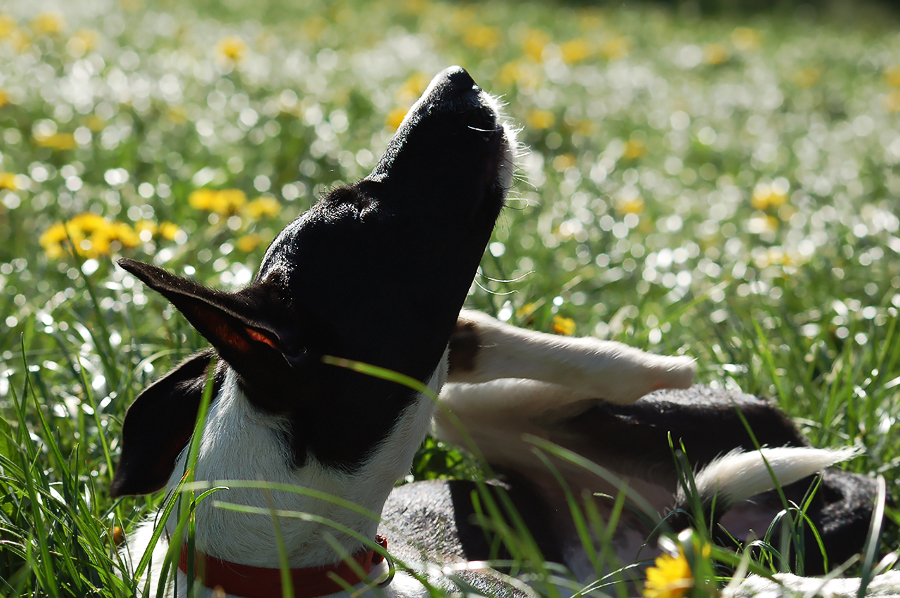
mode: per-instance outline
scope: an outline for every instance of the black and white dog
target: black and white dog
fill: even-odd
[[[189,446],[205,387],[212,384],[212,397],[192,471],[195,480],[226,488],[196,503],[193,536],[174,545],[175,515],[158,524],[166,527],[146,571],[153,592],[167,557],[176,571],[167,593],[184,597],[192,577],[205,592],[247,597],[281,596],[288,582],[295,596],[309,597],[370,590],[389,596],[426,596],[423,580],[450,587],[449,572],[503,554],[475,516],[488,500],[473,481],[419,482],[395,488],[428,431],[478,452],[503,481],[492,486],[499,505],[513,504],[546,559],[564,564],[583,582],[598,574],[574,525],[560,478],[578,500],[589,500],[606,516],[621,492],[646,515],[623,511],[611,539],[618,562],[626,565],[653,553],[643,548],[660,517],[686,501],[669,445],[684,446],[696,473],[697,493],[736,540],[762,535],[781,506],[766,460],[791,501],[800,503],[813,475],[854,452],[812,449],[781,413],[761,399],[690,386],[694,368],[690,358],[655,356],[613,342],[559,337],[515,328],[480,313],[460,311],[513,177],[514,134],[499,117],[497,103],[458,66],[439,74],[406,117],[374,171],[358,183],[333,191],[280,233],[268,249],[254,282],[236,293],[219,292],[147,264],[123,259],[120,265],[167,298],[214,347],[187,360],[139,394],[124,420],[121,457],[110,494],[117,496],[177,489],[187,469]],[[871,513],[871,481],[827,469],[807,513],[820,533],[832,564],[861,549]],[[529,593],[527,588],[496,573],[471,571],[452,578],[485,595]],[[130,567],[137,563],[150,545],[155,522],[147,522],[130,535],[123,552]],[[376,366],[419,382],[419,388],[336,364],[328,356]],[[536,450],[543,441],[559,445],[601,466],[604,476],[556,453]],[[823,566],[819,549],[807,549],[807,572]],[[377,587],[393,559],[410,565]],[[763,461],[738,413],[739,409],[766,453]],[[438,407],[422,386],[441,396]]]

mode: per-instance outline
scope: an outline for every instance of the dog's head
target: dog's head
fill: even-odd
[[[352,471],[389,432],[401,411],[413,400],[413,393],[402,386],[321,363],[326,354],[374,364],[426,382],[439,363],[511,182],[512,140],[500,121],[493,100],[478,88],[463,68],[453,67],[438,75],[404,120],[372,174],[352,185],[335,189],[287,227],[272,242],[253,283],[235,293],[220,292],[138,261],[120,260],[120,265],[166,297],[210,343],[234,373],[247,399],[260,410],[287,420],[294,462],[300,466],[311,456],[326,465]],[[144,493],[162,488],[171,473],[177,456],[190,438],[212,351],[194,357],[143,392],[129,410],[124,423],[122,456],[112,488],[113,495]]]

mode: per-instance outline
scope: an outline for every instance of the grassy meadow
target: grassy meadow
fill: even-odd
[[[817,15],[808,9],[712,19],[644,4],[617,10],[562,3],[502,1],[475,4],[429,0],[246,3],[113,1],[0,3],[0,596],[131,596],[137,586],[116,578],[115,537],[161,504],[161,496],[109,500],[108,493],[124,411],[140,389],[205,342],[163,301],[113,265],[117,256],[146,260],[225,289],[248,283],[270,239],[328,188],[366,175],[405,113],[435,72],[461,63],[485,89],[502,96],[529,152],[473,285],[469,305],[514,323],[550,332],[616,339],[646,350],[696,357],[702,383],[771,397],[799,423],[815,446],[859,446],[863,454],[843,467],[883,476],[889,493],[898,493],[900,389],[900,209],[900,37],[895,16],[868,8]],[[428,441],[410,478],[473,474],[473,465],[458,453]],[[900,546],[897,512],[888,507],[881,538],[883,553]],[[695,592],[715,595],[715,586],[697,585]]]

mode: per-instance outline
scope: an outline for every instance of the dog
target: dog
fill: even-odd
[[[141,573],[135,586],[182,597],[193,584],[200,595],[256,597],[292,595],[307,597],[372,593],[399,597],[426,596],[431,586],[486,595],[533,595],[514,575],[476,564],[505,556],[500,530],[484,525],[488,511],[511,529],[525,529],[540,559],[563,564],[582,585],[600,574],[592,545],[608,532],[591,524],[587,539],[572,518],[574,505],[619,523],[608,531],[613,554],[599,568],[609,571],[651,556],[654,528],[662,521],[677,531],[689,522],[689,503],[698,500],[726,541],[748,541],[762,534],[784,505],[772,488],[780,483],[788,500],[801,505],[814,478],[819,485],[806,510],[833,564],[861,549],[872,512],[873,483],[867,478],[827,468],[855,451],[813,449],[780,411],[760,398],[691,385],[695,366],[690,358],[651,355],[615,342],[555,336],[517,328],[483,314],[461,309],[513,179],[516,134],[500,114],[499,102],[477,86],[466,71],[455,66],[437,75],[406,117],[371,174],[355,184],[333,190],[281,232],[269,247],[253,283],[238,292],[220,292],[146,263],[122,258],[118,264],[170,301],[212,346],[181,363],[138,395],[124,418],[120,459],[110,491],[113,497],[168,490],[172,505],[190,503],[191,533],[183,533],[176,507],[138,525],[121,549],[128,577]],[[431,428],[437,437],[479,454],[496,477],[485,483],[449,479],[394,486],[408,472],[417,449]],[[823,556],[807,533],[806,571],[823,570]],[[208,399],[208,410],[195,437],[195,424]],[[675,455],[684,453],[691,464],[680,470]]]

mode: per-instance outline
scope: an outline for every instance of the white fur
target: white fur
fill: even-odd
[[[482,103],[490,107],[494,112],[504,132],[501,142],[501,153],[497,181],[504,191],[508,192],[511,187],[515,172],[515,158],[519,148],[516,131],[503,115],[502,105],[498,98],[482,91],[480,95]]]
[[[774,581],[753,574],[736,586],[726,588],[722,594],[723,598],[803,598],[817,596],[828,598],[854,598],[858,597],[861,582],[860,578],[840,578],[826,579],[803,577],[784,573],[774,575]],[[893,598],[900,597],[900,571],[889,571],[873,578],[866,588],[865,596],[872,598]]]
[[[617,404],[629,404],[654,390],[664,388],[687,388],[691,383],[694,373],[694,359],[681,356],[664,356],[647,353],[621,343],[593,338],[574,338],[531,331],[505,324],[483,313],[463,310],[460,318],[474,323],[479,345],[474,369],[470,371],[453,371],[450,382],[480,383],[502,378],[516,378],[540,381],[562,386],[578,398],[601,398]]]
[[[306,488],[348,500],[378,515],[397,480],[408,472],[413,456],[428,430],[434,409],[433,401],[421,394],[402,414],[393,431],[356,473],[347,474],[323,467],[313,460],[298,469],[287,466],[290,460],[279,434],[283,422],[252,407],[238,386],[230,369],[224,383],[210,410],[197,457],[195,480],[227,486],[227,480],[257,480]],[[197,504],[195,546],[209,555],[241,564],[273,567],[280,561],[270,516],[236,512],[216,507],[218,501],[263,508],[312,514],[344,526],[367,538],[375,538],[378,521],[323,500],[293,493],[249,488],[231,488],[217,493]],[[361,543],[328,527],[295,518],[281,517],[279,523],[284,540],[290,566],[296,568],[327,565],[336,562],[335,552],[324,538],[331,535],[350,555],[360,550]],[[137,563],[152,535],[153,522],[146,522],[132,535],[125,550],[127,563]],[[446,380],[447,352],[427,385],[436,393]],[[153,556],[154,568],[150,575],[159,572],[168,545],[160,539]],[[186,457],[185,450],[179,459],[168,486],[171,491],[180,482]],[[186,577],[178,570],[179,595],[186,590]],[[176,523],[173,516],[166,524],[168,533],[172,534]]]
[[[695,483],[700,497],[709,498],[718,493],[720,500],[724,501],[723,506],[729,506],[776,487],[771,476],[773,472],[780,485],[786,485],[800,480],[839,462],[849,459],[857,454],[857,450],[851,447],[840,449],[818,449],[806,447],[778,447],[774,448],[764,448],[759,451],[743,452],[737,449],[711,462],[695,476]],[[683,501],[684,491],[679,488],[678,499]],[[767,462],[771,470],[766,467]]]
[[[471,331],[478,343],[472,362],[453,370],[441,394],[442,409],[436,414],[433,433],[441,440],[474,450],[491,463],[512,468],[527,474],[538,485],[547,484],[555,489],[557,484],[530,445],[521,439],[527,435],[548,439],[547,431],[555,421],[573,414],[583,407],[585,400],[603,400],[620,404],[630,404],[657,388],[689,388],[694,374],[694,362],[692,358],[655,355],[615,342],[590,338],[573,338],[521,329],[501,322],[483,313],[463,310],[459,320],[475,324]],[[576,486],[580,483],[596,492],[616,494],[622,485],[604,482],[567,461],[556,464]],[[632,478],[629,482],[632,493],[640,494],[658,509],[670,506],[673,490]],[[616,470],[624,479],[628,472]],[[477,448],[468,445],[471,439]]]

